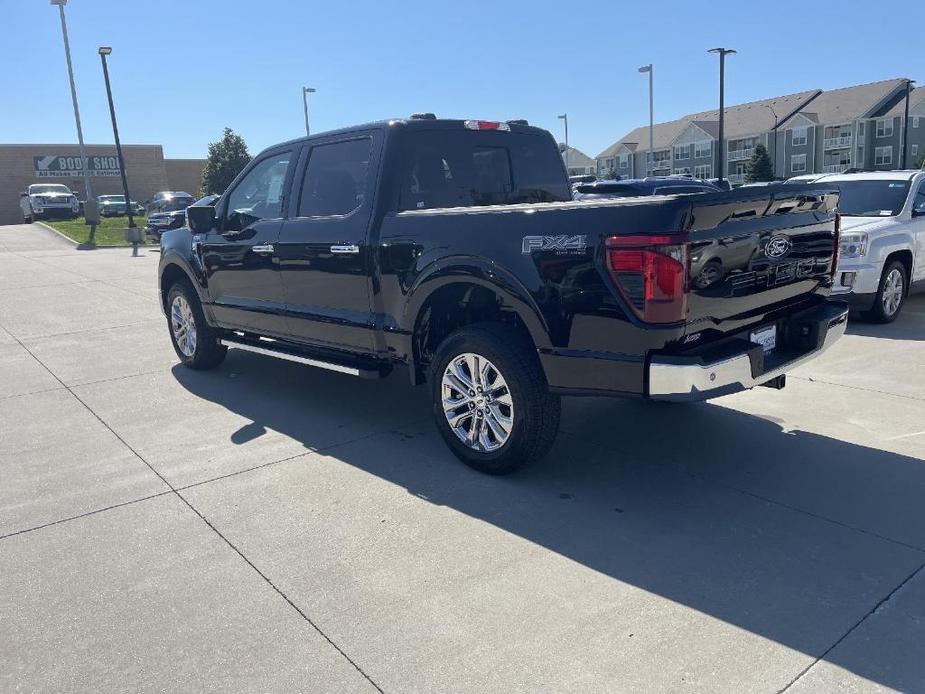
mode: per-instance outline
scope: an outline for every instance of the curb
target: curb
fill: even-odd
[[[72,239],[53,227],[39,220],[35,220],[32,222],[52,232],[72,245],[76,248],[85,245]],[[94,246],[96,249],[129,248],[133,247],[130,244],[126,245],[107,245],[97,244]],[[149,244],[140,244],[138,248],[144,248]]]

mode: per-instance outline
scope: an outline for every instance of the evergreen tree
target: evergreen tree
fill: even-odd
[[[209,144],[207,161],[202,174],[202,194],[221,194],[252,158],[242,137],[226,127],[220,140]]]
[[[753,154],[746,166],[746,182],[761,182],[774,180],[773,166],[765,146],[759,143],[755,146]]]

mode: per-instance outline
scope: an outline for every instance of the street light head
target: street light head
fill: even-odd
[[[713,48],[708,50],[708,52],[713,53],[724,55],[736,54],[737,51],[733,49],[729,49],[721,47],[716,47],[718,48]]]
[[[107,46],[103,46],[99,47],[98,52],[101,55],[110,55],[112,52],[112,48]]]
[[[567,114],[562,114],[557,116],[558,119],[562,119],[563,120],[567,119]]]
[[[303,87],[303,92],[306,93],[315,93],[317,90],[314,88],[307,87]]]
[[[652,71],[653,66],[654,65],[651,64],[644,66],[638,68],[638,72],[641,73],[647,73]]]
[[[50,4],[54,6],[66,6],[67,2],[67,0],[50,0]]]

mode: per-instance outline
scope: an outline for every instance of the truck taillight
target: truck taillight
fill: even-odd
[[[684,236],[664,235],[638,235],[634,236],[612,236],[605,241],[606,266],[618,289],[640,319],[650,323],[671,323],[683,321],[688,317],[688,297],[690,285],[690,259],[689,244]]]
[[[466,120],[464,124],[467,129],[478,130],[493,130],[510,131],[510,127],[507,123],[503,122],[476,120]]]
[[[833,278],[837,275],[838,264],[840,259],[840,248],[841,226],[841,215],[836,212],[834,222],[834,247],[831,274]]]

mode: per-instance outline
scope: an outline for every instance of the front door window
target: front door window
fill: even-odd
[[[291,153],[285,152],[272,155],[255,165],[233,190],[229,197],[223,228],[224,233],[244,230],[260,219],[275,219],[281,217],[281,211],[283,188],[289,165]]]

